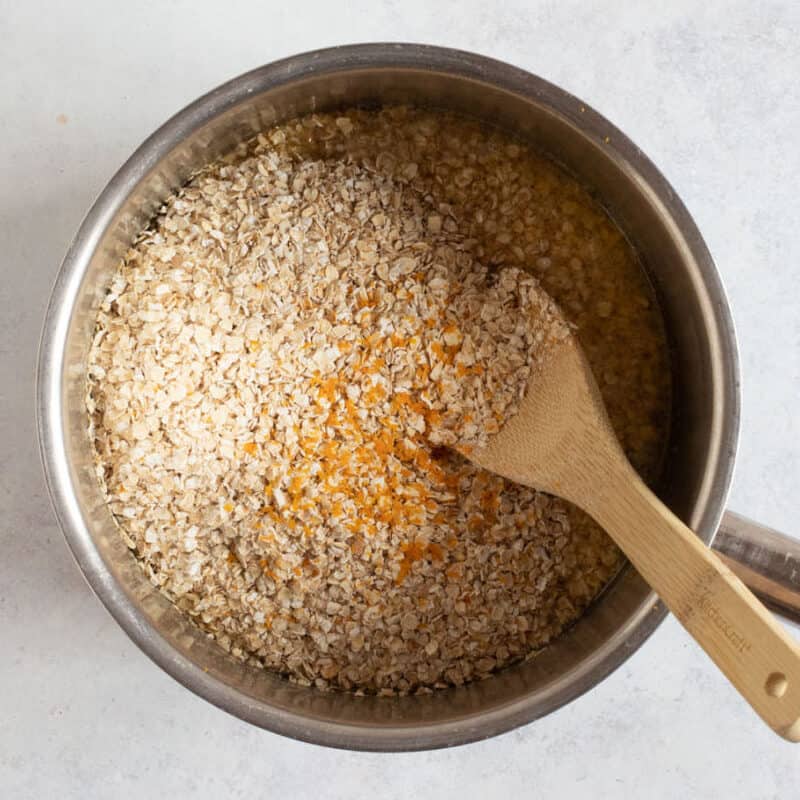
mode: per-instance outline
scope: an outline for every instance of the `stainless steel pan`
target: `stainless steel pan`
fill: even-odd
[[[660,496],[709,544],[723,521],[719,544],[746,581],[765,598],[797,613],[800,545],[723,511],[735,458],[740,409],[736,341],[725,295],[707,248],[689,214],[661,174],[632,142],[584,103],[539,78],[505,64],[468,53],[417,45],[371,44],[317,51],[270,64],[226,83],[177,114],[147,140],[112,179],[86,217],[63,262],[47,311],[38,366],[37,413],[42,456],[54,507],[73,554],[94,591],[139,647],[186,687],[242,719],[292,737],[328,745],[358,749],[405,750],[448,746],[488,737],[543,716],[590,689],[624,661],[662,622],[666,610],[632,568],[626,568],[576,625],[533,660],[505,670],[490,680],[426,696],[399,698],[354,697],[302,688],[232,659],[193,626],[146,580],[116,531],[93,475],[83,402],[86,357],[96,309],[121,254],[163,200],[198,168],[264,127],[304,112],[357,104],[408,103],[456,110],[504,127],[553,157],[594,190],[639,252],[662,306],[671,346],[675,392],[671,440]]]

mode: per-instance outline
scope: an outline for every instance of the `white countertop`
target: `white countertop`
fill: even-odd
[[[672,618],[636,654],[594,691],[547,718],[497,739],[448,751],[398,755],[346,753],[292,742],[242,723],[189,693],[148,661],[124,635],[85,585],[55,525],[41,476],[34,431],[32,374],[44,305],[61,257],[91,200],[137,144],[171,113],[228,77],[283,56],[326,45],[375,40],[419,41],[465,48],[506,60],[560,84],[605,114],[651,156],[683,198],[703,232],[728,288],[740,339],[744,384],[743,431],[731,507],[783,530],[800,534],[800,304],[796,278],[800,261],[800,6],[791,3],[688,1],[665,3],[581,2],[378,0],[351,2],[110,2],[50,3],[0,0],[0,436],[0,543],[0,796],[7,798],[155,797],[159,796],[325,798],[481,798],[504,797],[791,798],[800,792],[800,748],[785,743],[764,727]]]

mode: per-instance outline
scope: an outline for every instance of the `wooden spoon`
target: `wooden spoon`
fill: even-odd
[[[800,742],[800,647],[735,575],[644,484],[626,458],[611,427],[591,369],[575,337],[570,335],[550,347],[547,357],[530,378],[529,389],[518,411],[489,442],[488,446],[465,453],[476,464],[520,484],[561,496],[585,510],[601,524],[674,614],[765,722],[784,738]]]

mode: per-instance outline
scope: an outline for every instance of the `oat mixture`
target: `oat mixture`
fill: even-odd
[[[90,358],[87,402],[99,476],[122,535],[154,583],[231,653],[310,685],[384,694],[426,691],[479,678],[538,650],[576,618],[619,567],[620,554],[594,523],[559,499],[517,486],[475,467],[447,446],[482,443],[517,407],[534,364],[565,329],[536,278],[559,302],[587,350],[618,433],[634,463],[645,472],[656,469],[668,399],[665,356],[656,314],[633,256],[617,230],[576,183],[511,139],[449,115],[399,108],[307,117],[275,128],[199,174],[165,207],[128,253],[101,308]]]

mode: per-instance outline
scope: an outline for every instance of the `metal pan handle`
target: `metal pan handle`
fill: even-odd
[[[779,614],[800,625],[800,542],[728,510],[723,516],[718,532],[711,545],[736,575],[766,604]]]

